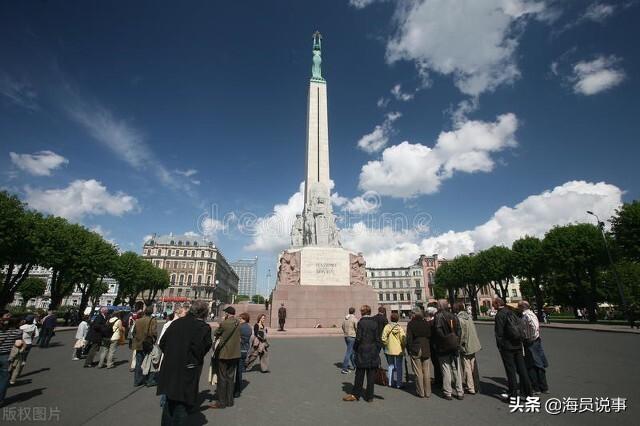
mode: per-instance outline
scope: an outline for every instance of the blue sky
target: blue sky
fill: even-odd
[[[553,225],[589,220],[588,208],[607,218],[621,202],[638,198],[638,129],[639,103],[638,2],[497,0],[477,1],[412,0],[400,1],[353,0],[324,2],[289,1],[267,2],[147,2],[3,2],[0,7],[0,185],[44,212],[62,215],[96,230],[125,250],[140,251],[144,237],[154,233],[204,233],[218,245],[228,259],[259,255],[261,286],[279,251],[287,246],[289,223],[301,206],[299,186],[304,174],[306,97],[311,65],[311,35],[316,28],[323,33],[323,74],[328,82],[331,173],[334,183],[334,209],[341,217],[343,245],[365,253],[369,265],[408,264],[421,253],[450,257],[496,244],[509,244],[522,234],[542,235]]]

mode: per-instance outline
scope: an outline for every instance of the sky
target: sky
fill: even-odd
[[[52,2],[0,2],[0,188],[16,194],[34,209],[84,224],[125,250],[141,252],[143,242],[155,233],[199,235],[215,243],[229,261],[258,255],[260,291],[273,284],[278,253],[288,247],[292,219],[302,210],[307,93],[312,63],[312,34],[317,29],[323,34],[322,71],[327,83],[333,209],[338,218],[343,247],[363,252],[369,266],[409,266],[421,253],[449,258],[496,245],[508,245],[523,235],[541,236],[554,225],[594,221],[587,209],[607,220],[621,204],[639,198],[640,51],[639,1],[501,0],[362,0],[318,2],[292,0],[251,2],[86,1]]]

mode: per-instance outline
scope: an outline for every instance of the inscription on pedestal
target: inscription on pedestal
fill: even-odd
[[[350,285],[349,252],[340,248],[326,248],[304,247],[301,251],[300,285],[321,285],[346,286]]]

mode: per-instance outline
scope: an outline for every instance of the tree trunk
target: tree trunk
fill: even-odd
[[[590,323],[597,323],[597,300],[596,302],[597,294],[597,280],[596,276],[595,271],[590,271],[589,274],[590,284],[590,288],[588,292],[587,302],[588,306],[587,306],[589,318]]]
[[[472,310],[472,317],[474,321],[477,320],[478,315],[477,296],[477,292],[479,291],[479,287],[474,285],[468,285],[467,288],[467,292],[469,296],[470,301]]]
[[[531,279],[532,284],[534,292],[534,296],[536,301],[537,311],[538,317],[540,321],[543,317],[544,307],[544,300],[542,290],[539,283],[540,279],[536,278],[537,279]]]
[[[16,264],[10,264],[8,267],[4,282],[2,287],[0,290],[0,309],[5,309],[6,305],[10,304],[14,299],[16,293],[19,286],[29,275],[31,264],[21,265],[17,273],[13,275],[13,270]]]
[[[80,315],[84,315],[84,312],[88,304],[90,297],[90,286],[92,285],[85,285],[80,287],[81,295],[81,297],[79,307],[79,311]]]

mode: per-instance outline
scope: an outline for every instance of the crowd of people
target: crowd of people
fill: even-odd
[[[344,397],[343,401],[356,401],[361,398],[369,402],[373,401],[375,384],[399,388],[403,388],[408,380],[408,357],[414,374],[415,394],[421,398],[431,398],[433,388],[440,388],[442,397],[447,400],[463,400],[465,395],[475,395],[480,389],[478,366],[476,355],[482,348],[472,317],[463,303],[455,303],[452,308],[448,301],[443,299],[431,304],[424,310],[420,307],[414,308],[406,329],[400,325],[398,313],[392,312],[388,319],[385,307],[379,307],[376,315],[372,316],[371,307],[366,304],[360,308],[361,319],[357,320],[354,308],[350,308],[342,324],[346,349],[341,371],[344,375],[355,369],[354,383],[351,392]],[[496,311],[494,330],[496,342],[507,377],[507,390],[499,396],[507,402],[518,396],[522,398],[549,392],[546,377],[547,360],[541,342],[539,321],[527,301],[522,301],[515,307],[507,306],[501,298],[495,298],[491,304]],[[381,352],[385,357],[387,366],[386,371],[381,368]],[[365,376],[367,385],[363,389]]]

